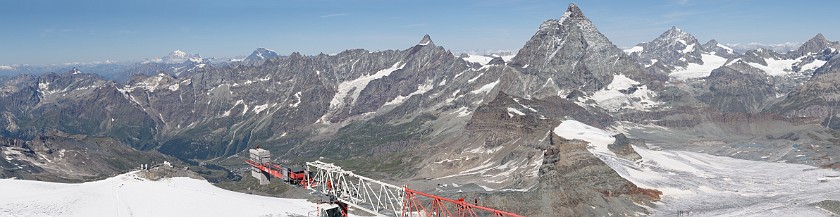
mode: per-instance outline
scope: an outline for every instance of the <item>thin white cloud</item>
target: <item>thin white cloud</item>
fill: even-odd
[[[334,17],[345,16],[350,15],[346,13],[337,13],[335,14],[331,14],[319,16],[322,18],[330,18]]]
[[[0,71],[5,70],[15,70],[15,68],[10,66],[2,65],[0,65]]]

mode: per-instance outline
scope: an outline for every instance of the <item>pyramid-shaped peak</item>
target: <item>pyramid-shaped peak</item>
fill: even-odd
[[[679,28],[675,26],[672,26],[668,31],[678,32],[682,32],[683,31]]]
[[[434,45],[434,44],[429,35],[427,33],[421,40],[418,44],[419,45],[424,45],[422,46],[429,45]]]
[[[559,24],[563,23],[567,20],[579,20],[588,21],[588,20],[583,14],[579,7],[574,3],[570,3],[567,10],[565,12],[562,17],[558,20],[557,20]]]
[[[666,36],[683,36],[690,35],[679,28],[675,26],[673,26],[661,35]]]
[[[824,35],[821,33],[819,33],[813,38],[818,39],[825,39]]]
[[[693,42],[697,40],[693,36],[683,31],[675,26],[673,26],[659,36],[658,40],[675,41],[683,40],[687,42],[688,43],[695,43]]]
[[[567,15],[568,13],[569,17],[582,17],[584,16],[582,12],[578,6],[574,3],[570,3],[568,6],[566,13]]]
[[[818,52],[828,47],[832,47],[837,46],[835,42],[829,41],[823,34],[819,33],[804,43],[800,48],[807,48],[808,52]]]
[[[828,41],[822,33],[818,33],[818,34],[814,36],[814,37],[809,40],[810,41]]]

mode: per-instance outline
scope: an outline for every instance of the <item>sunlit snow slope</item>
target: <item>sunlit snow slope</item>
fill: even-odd
[[[593,127],[574,120],[566,120],[553,130],[556,134],[567,139],[579,139],[590,143],[590,151],[616,171],[624,178],[641,187],[656,189],[663,192],[662,202],[653,208],[653,216],[675,216],[679,215],[702,216],[828,216],[832,214],[809,205],[824,200],[840,200],[840,172],[806,165],[744,160],[701,153],[666,150],[652,150],[640,147],[633,147],[643,159],[636,161],[632,161],[618,157],[607,146],[615,141],[614,133]]]
[[[16,180],[6,179],[0,180],[0,216],[139,216],[299,216],[304,216],[316,210],[316,204],[300,199],[289,199],[258,196],[224,190],[216,187],[205,181],[181,177],[152,181],[137,177],[133,172],[104,180],[78,184],[53,183],[25,180]]]

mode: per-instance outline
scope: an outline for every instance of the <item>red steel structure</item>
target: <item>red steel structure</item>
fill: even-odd
[[[245,160],[245,162],[253,167],[258,169],[272,176],[273,177],[279,178],[283,178],[282,174],[279,170],[280,167],[271,163],[267,163],[261,164],[256,162],[252,160]],[[279,168],[276,170],[269,167]]]
[[[462,198],[456,200],[410,189],[406,186],[399,187],[352,173],[332,164],[316,161],[307,163],[307,170],[302,174],[290,173],[286,180],[295,181],[305,188],[335,197],[338,201],[373,214],[384,216],[383,213],[394,216],[409,217],[475,217],[484,216],[505,217],[523,217],[517,214],[482,206],[467,202]],[[282,167],[271,163],[258,163],[252,160],[244,160],[247,164],[275,178],[284,179]],[[318,183],[327,183],[322,186]],[[346,211],[343,212],[346,217]]]
[[[462,198],[456,200],[409,189],[406,185],[405,190],[406,194],[403,206],[402,216],[416,216],[417,214],[428,217],[447,216],[472,217],[487,216],[486,214],[492,213],[494,217],[523,217],[517,214],[481,206],[467,202]],[[426,207],[416,196],[422,196],[431,199],[431,202]],[[484,215],[479,215],[480,212]]]

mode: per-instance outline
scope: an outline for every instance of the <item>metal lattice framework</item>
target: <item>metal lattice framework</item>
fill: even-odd
[[[324,194],[335,196],[337,200],[364,211],[382,216],[387,215],[399,216],[402,214],[405,197],[405,188],[393,185],[355,174],[351,171],[346,171],[333,164],[319,161],[306,162],[307,169],[312,175],[305,179],[310,180],[309,187]]]
[[[400,187],[355,174],[351,171],[346,171],[335,165],[318,161],[306,163],[307,169],[312,175],[307,174],[306,180],[310,180],[307,186],[326,195],[334,195],[337,200],[364,211],[382,216],[418,216],[431,217],[452,216],[467,217],[490,216],[501,217],[505,216],[516,217],[522,217],[514,213],[489,208],[466,202],[463,198],[457,200],[434,195],[410,189],[406,186]]]
[[[489,216],[492,212],[492,216],[497,217],[503,217],[507,216],[514,217],[523,217],[514,213],[503,211],[481,206],[467,202],[462,198],[457,200],[438,196],[413,190],[405,186],[405,191],[407,194],[403,208],[402,216],[409,216],[434,217],[447,216],[470,217]],[[417,196],[421,196],[432,200],[427,204],[422,202]]]

